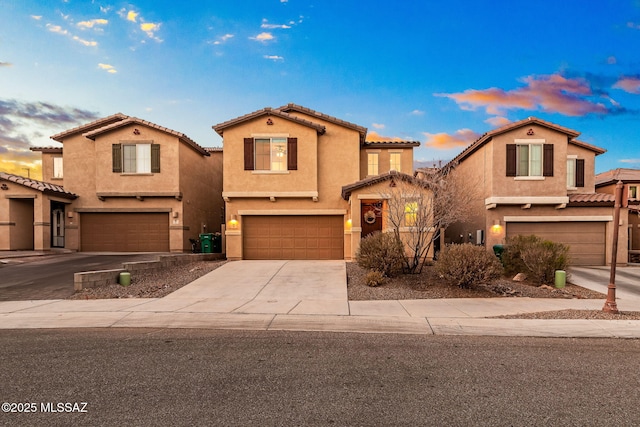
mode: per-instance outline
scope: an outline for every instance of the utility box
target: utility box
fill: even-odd
[[[212,239],[212,252],[215,253],[222,253],[222,237],[221,233],[214,233]]]

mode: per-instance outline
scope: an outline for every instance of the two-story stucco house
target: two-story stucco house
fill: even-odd
[[[395,176],[400,174],[411,177],[413,170],[413,148],[420,144],[416,142],[366,142],[367,128],[294,104],[290,104],[277,108],[265,108],[214,126],[214,130],[223,137],[224,161],[223,197],[226,204],[226,253],[228,259],[352,259],[357,251],[361,237],[374,230],[382,230],[380,190]],[[367,213],[367,221],[362,220]]]
[[[493,245],[503,243],[508,236],[534,234],[553,241],[564,243],[570,246],[570,257],[574,265],[603,265],[611,259],[614,197],[609,194],[595,193],[595,158],[606,151],[578,140],[579,132],[535,118],[528,118],[488,132],[464,150],[447,165],[454,175],[467,183],[469,192],[474,192],[478,215],[466,222],[449,228],[446,232],[447,241],[455,243],[468,242],[485,245],[490,251]],[[617,259],[626,261],[627,233],[621,233]],[[625,227],[628,220],[627,212],[623,211],[621,221]]]
[[[597,192],[603,193],[614,194],[618,182],[621,182],[623,186],[623,202],[629,212],[628,219],[628,238],[629,262],[640,263],[640,169],[619,168],[596,175],[595,187]]]
[[[51,228],[50,246],[83,251],[128,251],[179,252],[191,250],[190,238],[196,239],[201,232],[219,232],[223,218],[222,185],[222,150],[203,148],[184,134],[141,119],[118,113],[52,136],[54,140],[62,143],[62,148],[33,148],[42,153],[43,180],[52,182],[77,197],[70,204],[58,203],[50,208],[61,216],[56,226]]]

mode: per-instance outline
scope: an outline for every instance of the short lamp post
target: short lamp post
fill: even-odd
[[[610,278],[608,286],[607,298],[603,307],[603,312],[611,313],[615,314],[619,313],[616,302],[616,289],[615,282],[617,258],[620,221],[620,212],[622,205],[623,189],[624,187],[622,182],[618,181],[615,191],[615,200],[613,226],[611,266],[610,273]]]

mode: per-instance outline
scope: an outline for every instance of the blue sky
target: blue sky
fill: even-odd
[[[484,2],[465,0],[432,1],[266,0],[156,1],[0,0],[0,169],[25,174],[25,166],[38,170],[28,146],[57,146],[48,136],[83,123],[118,112],[139,117],[184,133],[203,146],[221,146],[222,141],[210,126],[267,106],[276,107],[292,102],[368,127],[371,138],[417,140],[422,143],[414,158],[428,162],[450,159],[485,132],[512,121],[535,116],[581,132],[579,140],[608,149],[596,161],[596,173],[619,167],[640,167],[640,0],[541,0],[534,2],[517,0]]]

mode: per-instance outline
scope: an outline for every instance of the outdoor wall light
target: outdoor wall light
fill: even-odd
[[[237,228],[238,224],[237,214],[236,216],[235,214],[231,216],[231,219],[229,223],[230,224],[230,228],[235,229]]]
[[[491,230],[492,234],[496,235],[501,234],[502,230],[501,220],[494,220],[494,224],[491,228]]]
[[[352,227],[352,219],[349,218],[346,222],[346,227],[347,229],[351,229]]]

